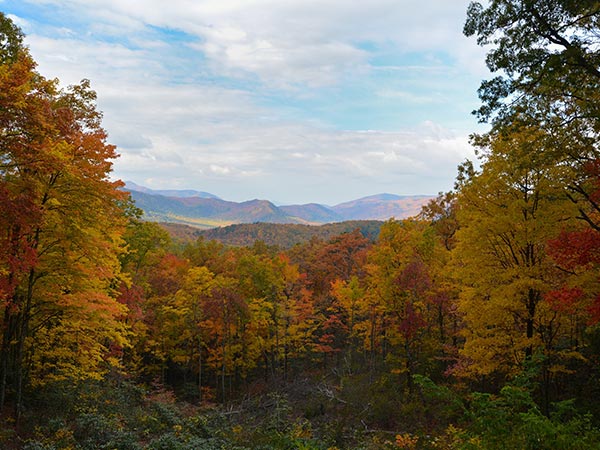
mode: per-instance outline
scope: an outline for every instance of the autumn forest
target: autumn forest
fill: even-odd
[[[15,449],[587,449],[600,447],[600,5],[596,1],[550,0],[493,0],[486,6],[470,4],[463,32],[488,50],[486,64],[497,77],[481,82],[479,120],[489,124],[489,132],[470,137],[479,159],[461,164],[453,188],[428,203],[416,218],[384,222],[376,233],[347,232],[282,248],[260,239],[248,246],[231,246],[207,239],[177,239],[159,224],[141,220],[142,214],[110,172],[119,150],[109,143],[89,80],[66,88],[38,73],[18,27],[0,12],[0,436],[0,448]]]

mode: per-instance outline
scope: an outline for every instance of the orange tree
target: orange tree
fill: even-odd
[[[0,315],[2,322],[2,338],[0,355],[0,408],[10,394],[18,414],[21,408],[23,387],[28,383],[41,384],[54,380],[99,377],[112,365],[118,364],[119,349],[126,345],[126,334],[121,319],[126,309],[115,300],[120,270],[118,256],[122,249],[123,203],[125,196],[118,188],[120,184],[109,180],[112,159],[116,157],[115,148],[106,143],[106,134],[101,125],[101,114],[95,110],[95,95],[86,81],[65,91],[58,88],[56,80],[48,81],[35,71],[35,64],[22,43],[22,35],[5,15],[0,17],[0,92],[0,249]]]

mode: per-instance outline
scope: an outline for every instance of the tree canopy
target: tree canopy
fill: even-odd
[[[5,15],[0,15],[0,149],[0,234],[2,259],[0,286],[2,329],[3,335],[0,362],[0,408],[9,393],[14,396],[19,411],[23,384],[27,382],[38,384],[61,378],[98,377],[112,363],[106,357],[112,346],[126,346],[125,332],[119,320],[125,309],[116,301],[115,282],[120,276],[119,255],[122,251],[122,227],[125,223],[122,205],[126,196],[117,188],[122,185],[109,179],[115,147],[106,143],[106,134],[100,124],[101,115],[95,108],[95,94],[86,80],[65,90],[59,89],[57,80],[48,80],[35,71],[35,64],[22,42],[22,35]]]
[[[0,444],[12,448],[241,448],[598,448],[600,353],[600,160],[598,153],[599,2],[566,0],[491,0],[486,7],[471,3],[464,32],[491,48],[486,62],[499,76],[482,84],[479,118],[492,122],[490,132],[472,136],[480,161],[461,164],[453,191],[439,194],[415,219],[382,223],[352,222],[315,230],[302,227],[238,226],[211,235],[234,234],[227,243],[209,240],[210,233],[192,242],[172,241],[160,225],[144,221],[110,173],[117,149],[109,144],[89,81],[65,88],[39,74],[17,27],[0,13],[0,410]]]

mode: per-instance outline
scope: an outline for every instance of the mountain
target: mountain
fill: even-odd
[[[160,195],[168,197],[173,197],[184,198],[191,197],[208,198],[219,199],[219,197],[213,194],[206,192],[191,190],[154,190],[137,184],[131,181],[125,181],[125,189],[129,191],[133,191],[145,193],[151,195]]]
[[[124,190],[129,191],[137,206],[144,211],[145,218],[152,221],[185,224],[204,229],[244,223],[268,223],[316,225],[354,220],[387,220],[392,217],[402,219],[418,214],[422,206],[433,197],[427,196],[401,196],[390,194],[379,194],[344,203],[331,207],[314,203],[299,205],[278,206],[267,200],[252,200],[238,203],[223,200],[212,194],[189,190],[152,190],[128,181]]]
[[[182,223],[203,228],[209,228],[237,223],[269,222],[274,223],[299,223],[288,216],[272,203],[265,200],[255,200],[239,203],[226,201],[216,198],[186,197],[170,197],[131,190],[130,193],[137,207],[143,210],[146,218],[153,221]]]
[[[430,200],[433,196],[400,196],[392,194],[379,194],[348,202],[342,203],[332,207],[332,210],[344,220],[387,220],[392,217],[399,219],[415,216],[420,212],[422,206]]]
[[[279,208],[289,216],[303,220],[309,223],[330,223],[343,221],[344,219],[331,208],[320,204],[310,203],[311,204],[299,205],[294,205],[280,206]]]

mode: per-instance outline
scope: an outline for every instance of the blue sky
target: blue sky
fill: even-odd
[[[65,87],[87,77],[98,94],[98,108],[104,112],[104,125],[121,155],[114,165],[114,176],[156,189],[198,189],[235,201],[262,198],[285,204],[315,202],[332,204],[383,192],[399,194],[433,194],[451,189],[459,162],[474,156],[467,135],[484,129],[470,113],[479,104],[476,92],[481,80],[489,76],[484,65],[484,50],[461,34],[468,0],[372,0],[365,2],[334,0],[63,0],[0,0],[0,10],[7,14],[26,32],[26,41],[42,75],[59,78]]]

